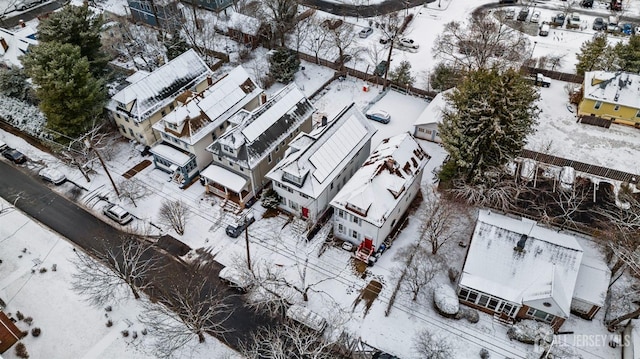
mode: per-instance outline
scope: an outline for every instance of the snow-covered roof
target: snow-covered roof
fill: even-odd
[[[230,15],[227,24],[227,28],[230,28],[239,31],[244,34],[256,36],[258,34],[261,24],[260,20],[254,17],[249,16],[233,11]]]
[[[445,96],[446,95],[453,92],[455,89],[450,89],[443,92],[438,93],[431,101],[417,119],[414,124],[415,126],[435,123],[436,124],[442,122],[442,111],[446,108],[447,104]]]
[[[384,140],[373,152],[361,167],[345,185],[334,198],[330,204],[334,207],[349,211],[355,216],[359,217],[368,222],[380,227],[384,224],[386,220],[399,201],[403,200],[410,185],[415,181],[430,158],[415,139],[407,132]]]
[[[247,179],[237,174],[217,165],[211,164],[200,173],[203,177],[220,184],[228,188],[239,194],[246,184],[247,183]]]
[[[611,276],[611,273],[607,265],[601,259],[589,256],[585,253],[580,266],[575,288],[573,294],[573,298],[602,307],[604,304]]]
[[[28,26],[23,27],[18,27],[16,30],[12,31],[6,29],[0,28],[0,55],[3,61],[6,65],[21,68],[23,67],[19,58],[23,55],[27,53],[29,46],[38,44],[36,37],[36,30]]]
[[[539,225],[534,221],[523,218],[513,218],[486,210],[480,210],[459,284],[516,303],[531,302],[547,298],[551,299],[557,306],[537,308],[548,313],[565,318],[569,316],[571,301],[583,255],[583,251],[575,237]]]
[[[291,319],[300,323],[314,330],[319,332],[323,330],[326,326],[326,320],[318,314],[303,306],[298,304],[294,304],[287,309],[286,316]]]
[[[325,126],[318,127],[308,134],[302,133],[291,142],[285,158],[278,163],[266,176],[271,179],[293,188],[313,198],[317,198],[324,190],[342,171],[353,157],[364,147],[369,151],[370,140],[377,130],[373,127],[356,106],[352,103]],[[282,180],[285,173],[304,179],[301,187]]]
[[[184,166],[191,160],[191,156],[183,152],[168,145],[162,144],[157,144],[150,149],[150,152],[155,155],[159,156],[180,167]]]
[[[192,48],[145,76],[134,76],[133,80],[137,80],[114,95],[107,106],[109,110],[115,111],[117,109],[121,111],[131,105],[130,113],[135,121],[142,121],[171,102],[184,91],[205,80],[212,72],[205,63],[194,50]]]
[[[585,73],[584,82],[584,98],[604,102],[617,104],[628,107],[640,109],[640,75],[631,73],[621,72],[592,71]]]
[[[177,107],[152,127],[156,130],[170,134],[175,137],[183,138],[192,145],[215,130],[221,124],[243,107],[260,95],[264,91],[256,85],[242,66],[238,66],[218,80],[201,93],[194,93],[181,105]],[[178,128],[179,136],[176,136],[176,131],[166,131],[166,123],[175,124]]]
[[[233,116],[229,120],[233,125],[211,145],[206,148],[215,155],[225,157],[230,161],[235,162],[244,167],[252,168],[257,164],[283,140],[293,133],[306,121],[310,118],[315,108],[294,83],[288,85],[275,94],[259,107],[251,112],[243,110],[239,111]],[[222,151],[222,146],[227,146],[236,150],[235,155],[229,155],[226,151]]]

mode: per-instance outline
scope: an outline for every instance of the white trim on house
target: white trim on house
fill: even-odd
[[[241,193],[241,191],[245,188],[247,183],[247,179],[222,167],[213,164],[210,165],[201,172],[201,176],[205,177],[209,181],[217,183],[237,193]]]

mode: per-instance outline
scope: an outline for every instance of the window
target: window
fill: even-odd
[[[614,111],[619,111],[620,107],[621,106],[617,105],[614,107]]]
[[[477,299],[478,293],[474,292],[470,292],[467,300],[470,302],[471,302],[475,303]]]
[[[595,105],[594,106],[595,109],[600,109],[600,108],[602,104],[602,102],[600,101],[596,101]]]
[[[543,311],[535,309],[536,308],[529,308],[527,311],[527,315],[537,319],[539,319],[545,322],[550,323],[552,322],[555,317],[555,316],[552,315]]]
[[[481,306],[486,307],[489,300],[489,297],[485,295],[481,295],[479,300],[477,304]]]
[[[173,110],[175,108],[173,104],[170,104],[170,108],[169,106],[170,110]]]
[[[135,136],[131,128],[128,129],[129,131],[130,136],[135,137]]]
[[[271,163],[272,161],[272,156],[270,153],[268,156],[268,163]]]
[[[163,116],[163,118],[166,114],[166,110],[163,109],[161,112],[161,116]]]
[[[358,217],[352,215],[351,218],[353,223],[359,224],[360,222]]]
[[[358,232],[354,230],[351,231],[351,235],[354,239],[358,239]]]
[[[498,300],[494,298],[491,298],[488,303],[487,308],[492,309],[490,310],[495,310],[498,304]]]
[[[334,188],[334,184],[332,183],[331,182],[330,189],[332,190]]]
[[[342,224],[338,224],[338,232],[340,233],[344,233],[344,226]]]
[[[340,218],[344,218],[345,216],[345,212],[342,210],[338,210],[338,215]]]
[[[469,291],[467,289],[461,288],[458,294],[459,299],[464,300],[466,300],[468,295],[469,295]]]
[[[640,117],[640,110],[637,110],[636,115],[635,113],[635,117]]]

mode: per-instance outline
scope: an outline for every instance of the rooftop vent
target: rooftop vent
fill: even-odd
[[[619,93],[616,93],[614,97],[614,101],[618,101],[619,99]]]

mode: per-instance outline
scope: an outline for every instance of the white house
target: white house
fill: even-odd
[[[161,140],[151,148],[155,166],[170,173],[174,181],[183,184],[190,183],[197,174],[213,161],[213,155],[205,149],[219,136],[224,133],[229,125],[229,118],[240,110],[252,110],[260,106],[260,95],[264,92],[251,79],[244,68],[239,66],[213,82],[207,89],[199,93],[186,91],[176,99],[177,107],[152,126]],[[182,153],[195,162],[195,166],[190,165],[190,160],[186,162],[187,167],[183,167],[184,159],[176,153]],[[165,156],[168,152],[177,154]],[[172,160],[177,158],[180,163]]]
[[[446,91],[438,93],[426,107],[414,123],[414,137],[438,143],[442,142],[438,132],[438,124],[442,122],[442,112],[447,105],[445,95],[453,92],[453,88]]]
[[[424,168],[430,157],[411,134],[405,133],[384,140],[371,154],[362,166],[343,187],[330,203],[334,209],[333,218],[334,237],[350,242],[358,246],[357,257],[368,263],[375,261],[373,256],[390,234],[399,224],[401,218],[420,189],[420,184]]]
[[[315,108],[295,84],[290,84],[282,89],[253,111],[241,110],[229,119],[231,126],[206,149],[213,154],[213,162],[201,172],[207,191],[237,204],[240,209],[253,202],[258,193],[269,180],[264,176],[284,157],[286,147],[292,139],[302,131],[311,131],[311,118]]]
[[[328,207],[330,201],[342,187],[361,166],[369,155],[371,138],[377,131],[353,103],[340,112],[335,119],[314,129],[309,133],[301,133],[291,141],[283,159],[267,174],[267,178],[272,180],[273,188],[281,197],[280,207],[286,211],[309,219],[314,222],[323,214]]]
[[[22,26],[13,31],[2,28],[0,28],[0,55],[4,64],[9,67],[23,68],[20,59],[21,57],[28,52],[30,46],[37,45],[36,30],[35,30],[29,26]]]
[[[125,80],[130,84],[115,94],[106,106],[122,135],[128,138],[150,146],[159,140],[151,127],[176,107],[178,97],[187,91],[199,93],[205,90],[212,82],[211,78],[212,72],[194,50],[191,49],[150,73],[140,70],[130,76]]]
[[[518,319],[534,319],[548,323],[557,331],[569,316],[575,302],[603,305],[609,280],[608,271],[601,272],[597,267],[582,274],[583,250],[575,237],[538,224],[534,221],[523,218],[516,218],[485,210],[480,210],[458,285],[458,296],[461,302],[477,309],[500,317],[503,321],[512,322]],[[596,313],[597,309],[581,307],[583,311]],[[594,262],[590,261],[586,266],[593,268]]]

